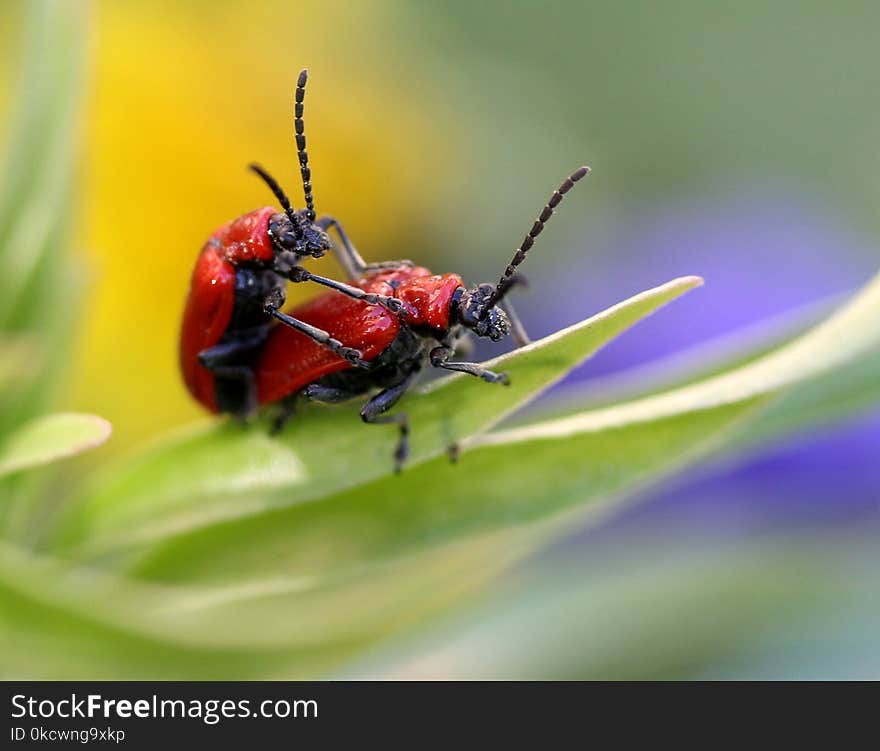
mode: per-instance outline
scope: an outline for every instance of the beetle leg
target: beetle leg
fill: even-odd
[[[281,432],[285,426],[287,422],[295,416],[297,411],[297,403],[300,393],[295,393],[278,402],[279,409],[271,424],[269,431],[270,435],[275,435]]]
[[[317,219],[316,224],[326,231],[331,227],[335,229],[342,243],[342,249],[334,244],[333,252],[349,279],[357,279],[370,272],[391,268],[397,268],[401,266],[414,266],[413,262],[408,260],[395,261],[367,264],[352,243],[338,220],[331,216],[326,215]]]
[[[215,376],[215,388],[220,411],[232,413],[237,419],[243,419],[257,410],[257,394],[253,370],[249,365],[243,364],[242,359],[255,350],[265,339],[265,333],[261,332],[250,337],[225,341],[201,351],[198,355],[199,362]]]
[[[348,347],[338,340],[332,337],[328,332],[281,312],[271,303],[271,302],[266,304],[265,309],[266,313],[286,325],[302,333],[317,343],[326,347],[335,354],[349,362],[352,366],[368,369],[372,364],[362,359],[362,352],[357,349]]]
[[[198,352],[198,359],[201,365],[213,371],[219,366],[232,364],[236,358],[255,350],[262,344],[266,337],[267,330],[264,326],[263,329],[249,335],[238,338],[231,338]]]
[[[331,227],[335,229],[342,243],[342,249],[333,243],[333,252],[349,279],[359,279],[367,265],[348,237],[341,224],[334,217],[326,215],[317,219],[316,224],[326,231]]]
[[[498,301],[497,305],[504,310],[507,315],[511,325],[511,335],[517,348],[523,346],[531,341],[513,305],[506,296],[507,293],[516,286],[528,287],[528,280],[520,273],[516,273],[511,277],[506,290],[505,296]]]
[[[460,455],[460,444],[457,442],[451,442],[447,447],[446,452],[450,463],[454,464],[458,463]]]
[[[391,269],[396,269],[402,266],[410,268],[414,267],[414,262],[408,259],[403,259],[399,260],[372,263],[368,264],[363,268],[362,272],[367,273]]]
[[[360,289],[344,283],[314,274],[301,267],[293,267],[289,275],[290,280],[295,283],[311,281],[339,292],[349,297],[374,305],[380,305],[393,313],[398,314],[403,310],[403,302],[396,298],[373,293],[368,293]]]
[[[447,359],[453,354],[453,350],[447,346],[440,346],[431,350],[429,357],[431,364],[435,367],[453,371],[464,372],[484,380],[490,383],[502,383],[508,386],[510,382],[506,373],[496,373],[477,363],[465,362],[451,362]]]
[[[302,390],[292,395],[281,402],[281,410],[273,421],[270,431],[273,434],[280,432],[284,426],[296,413],[297,402],[302,398],[320,403],[330,404],[348,401],[357,396],[349,390],[325,386],[318,384],[311,384]]]
[[[394,455],[394,473],[399,473],[409,453],[409,444],[408,440],[410,427],[407,413],[399,413],[392,415],[384,415],[383,413],[392,408],[411,386],[417,375],[418,371],[413,371],[400,383],[382,391],[367,402],[360,411],[361,417],[365,423],[374,424],[398,424],[400,432],[400,436]]]
[[[517,347],[521,347],[531,342],[531,340],[520,318],[512,304],[507,298],[498,304],[506,313],[511,325],[511,335]]]
[[[317,384],[311,384],[300,392],[308,400],[327,404],[331,404],[349,401],[357,395],[346,389],[330,387]]]
[[[257,391],[253,369],[245,365],[219,365],[210,369],[215,377],[215,392],[219,411],[228,413],[238,420],[244,422],[247,418],[255,413],[258,407]]]

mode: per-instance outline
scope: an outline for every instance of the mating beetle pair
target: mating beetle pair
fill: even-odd
[[[361,409],[361,418],[367,423],[396,423],[401,433],[395,455],[395,469],[399,471],[407,456],[409,426],[405,413],[385,415],[412,385],[424,365],[467,373],[493,383],[508,383],[506,374],[492,372],[478,363],[451,361],[459,336],[465,331],[497,341],[512,333],[517,344],[528,342],[524,330],[504,298],[518,280],[516,270],[566,193],[590,171],[583,166],[570,175],[553,194],[498,281],[467,288],[458,274],[437,275],[406,260],[366,265],[335,217],[316,218],[303,122],[303,108],[307,73],[304,69],[298,79],[295,104],[295,133],[306,208],[296,212],[277,183],[260,166],[251,166],[274,193],[284,212],[268,207],[251,212],[216,230],[203,248],[194,269],[181,332],[180,359],[184,380],[192,395],[209,410],[245,418],[263,404],[281,403],[278,428],[292,415],[298,398],[333,404],[378,390]],[[320,258],[328,250],[335,253],[349,280],[341,282],[308,272],[301,264],[308,257]],[[330,289],[310,301],[282,313],[287,282],[314,282]],[[327,233],[333,228],[342,245],[334,245]]]

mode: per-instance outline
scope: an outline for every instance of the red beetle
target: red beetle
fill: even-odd
[[[250,168],[266,182],[285,212],[268,207],[253,211],[214,231],[202,250],[194,268],[180,335],[180,363],[185,383],[194,397],[211,411],[230,412],[240,417],[248,416],[257,406],[253,363],[275,319],[317,341],[348,363],[361,363],[361,353],[340,343],[314,327],[278,312],[284,303],[287,280],[304,281],[299,264],[305,257],[321,257],[326,250],[334,249],[348,273],[355,275],[370,269],[355,252],[339,222],[329,215],[316,220],[302,115],[307,73],[304,69],[298,77],[295,102],[295,133],[306,208],[296,211],[276,181],[256,164]],[[399,303],[311,273],[307,279],[353,297],[397,311]],[[332,245],[326,230],[334,226],[343,243],[341,250]]]
[[[366,402],[360,413],[366,423],[398,423],[401,434],[395,454],[395,469],[399,471],[408,453],[408,420],[406,414],[384,415],[407,391],[426,362],[437,368],[468,373],[492,383],[509,383],[506,374],[493,372],[478,363],[451,361],[459,336],[465,331],[497,341],[512,332],[519,345],[529,340],[509,304],[505,311],[497,308],[516,281],[516,269],[566,193],[590,170],[583,166],[567,178],[553,194],[496,285],[480,284],[467,290],[458,274],[434,275],[426,268],[401,265],[371,270],[354,284],[365,293],[389,297],[400,302],[401,310],[397,315],[383,307],[328,292],[289,311],[290,315],[335,339],[338,343],[361,352],[360,362],[343,359],[312,336],[282,325],[273,328],[257,357],[255,369],[259,403],[282,402],[282,412],[276,424],[277,429],[293,414],[298,397],[325,403],[341,402],[376,389],[381,391]],[[298,275],[307,280],[310,272],[300,269]]]

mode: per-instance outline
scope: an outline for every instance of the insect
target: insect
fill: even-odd
[[[322,276],[297,274],[304,259],[322,257],[327,250],[333,250],[350,276],[359,276],[373,268],[365,264],[351,245],[340,223],[331,215],[316,219],[304,127],[303,114],[307,69],[298,76],[294,109],[295,139],[306,208],[296,211],[276,181],[257,164],[250,167],[271,189],[284,211],[263,207],[227,223],[213,233],[201,251],[193,272],[181,328],[179,356],[185,383],[194,397],[212,412],[229,412],[243,419],[257,408],[253,362],[275,321],[317,341],[342,362],[360,362],[361,352],[340,343],[326,332],[279,311],[284,304],[287,281],[311,281],[358,300],[386,306],[392,311],[400,311],[400,302]],[[334,228],[343,243],[341,248],[331,243],[328,230]]]
[[[328,403],[342,402],[378,389],[359,412],[366,423],[394,423],[401,431],[394,456],[396,472],[400,470],[408,454],[409,421],[406,413],[385,414],[405,394],[426,364],[442,369],[467,373],[491,383],[508,384],[507,374],[491,371],[478,363],[452,360],[460,335],[466,332],[496,341],[512,333],[518,345],[528,341],[521,323],[504,297],[518,281],[517,269],[563,198],[590,170],[583,166],[571,174],[552,195],[496,284],[480,284],[467,288],[458,274],[433,274],[426,268],[402,264],[369,269],[353,285],[367,293],[390,297],[401,302],[400,312],[329,292],[279,315],[292,317],[325,332],[361,353],[358,361],[347,360],[293,327],[275,326],[257,356],[255,368],[258,400],[261,404],[282,403],[276,429],[294,414],[299,399]],[[302,268],[296,273],[306,280],[311,274]]]

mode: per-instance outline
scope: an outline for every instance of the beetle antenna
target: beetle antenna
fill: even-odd
[[[303,116],[304,106],[305,88],[308,76],[308,69],[303,69],[300,73],[298,78],[295,96],[295,117],[294,124],[298,158],[300,166],[307,214],[309,221],[314,222],[316,217],[312,192],[311,175],[306,147]]]
[[[558,189],[554,191],[546,205],[525,237],[486,303],[481,317],[485,318],[488,314],[489,310],[497,304],[516,283],[516,269],[525,259],[527,253],[533,245],[536,238],[543,230],[546,224],[553,215],[555,209],[561,202],[564,196],[574,187],[575,183],[590,173],[590,167],[582,166],[565,179]]]
[[[298,229],[299,226],[296,220],[296,213],[283,190],[274,178],[273,178],[258,164],[252,163],[248,167],[263,180],[272,192],[292,222],[294,227]]]

